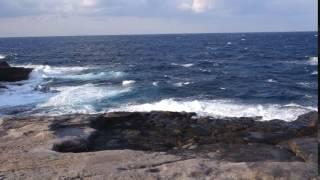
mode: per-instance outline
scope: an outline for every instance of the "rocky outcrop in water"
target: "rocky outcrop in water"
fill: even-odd
[[[115,112],[106,114],[90,115],[70,115],[54,117],[34,117],[6,118],[0,121],[0,177],[12,179],[162,179],[317,179],[318,146],[317,142],[318,116],[317,112],[313,112],[300,116],[296,121],[288,122],[279,120],[267,121],[259,121],[259,117],[253,118],[226,118],[196,117],[194,113],[162,112]]]
[[[12,67],[5,61],[0,61],[0,81],[9,82],[14,82],[18,81],[27,80],[29,77],[29,75],[33,69],[29,68],[16,67]]]

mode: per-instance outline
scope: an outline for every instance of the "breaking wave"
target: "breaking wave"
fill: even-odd
[[[264,105],[260,104],[244,104],[240,103],[230,100],[203,100],[181,101],[173,99],[165,99],[158,102],[134,105],[126,105],[119,108],[113,109],[109,111],[128,111],[132,112],[137,111],[159,111],[194,112],[201,116],[226,117],[252,117],[261,116],[262,120],[266,120],[279,119],[287,121],[293,121],[300,115],[318,109],[311,107],[305,107],[295,104],[280,105],[278,104],[268,104]]]

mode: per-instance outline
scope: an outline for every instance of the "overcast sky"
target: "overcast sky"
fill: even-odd
[[[279,31],[313,31],[317,30],[317,0],[0,0],[0,37],[19,36],[44,36],[67,35],[97,35],[120,34],[142,34],[175,33],[198,33],[221,32],[256,32]]]

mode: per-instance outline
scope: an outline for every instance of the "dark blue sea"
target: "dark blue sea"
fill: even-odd
[[[301,32],[297,33],[261,33],[205,34],[156,35],[109,36],[53,37],[25,38],[0,38],[0,58],[7,60],[11,65],[34,68],[29,80],[15,83],[0,83],[9,89],[0,89],[0,115],[55,115],[75,113],[94,113],[114,111],[144,111],[159,110],[195,112],[201,115],[238,117],[243,116],[262,116],[264,120],[276,119],[293,120],[299,115],[314,110],[318,109],[318,77],[317,32]]]

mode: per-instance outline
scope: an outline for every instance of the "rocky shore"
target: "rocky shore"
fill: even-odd
[[[313,112],[300,116],[296,121],[286,122],[281,120],[259,121],[259,117],[227,118],[197,117],[195,113],[161,112],[114,112],[105,114],[87,115],[81,114],[52,117],[7,117],[0,120],[0,179],[263,179],[267,180],[276,179],[318,179],[318,141],[317,137],[318,121],[318,112]]]
[[[26,80],[30,77],[29,76],[33,69],[32,68],[14,67],[10,66],[6,61],[0,60],[0,82],[14,82],[19,81]],[[5,88],[5,87],[0,84],[0,88]]]

